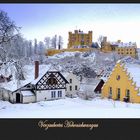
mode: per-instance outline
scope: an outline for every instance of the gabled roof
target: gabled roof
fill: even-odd
[[[51,67],[46,67],[45,71],[40,74],[37,79],[34,80],[30,83],[34,85],[47,73],[47,72],[50,68]]]
[[[124,71],[125,69],[127,73],[125,74],[130,75],[130,79],[134,80],[133,81],[133,84],[136,83],[136,87],[139,88],[140,88],[140,64],[134,63],[128,63],[121,60],[118,60],[117,63],[119,63],[121,67],[124,66]]]
[[[129,73],[131,78],[133,78],[133,82],[136,82],[136,86],[140,88],[140,65],[136,64],[127,64],[129,63],[125,64],[125,68],[126,68],[128,73]]]
[[[95,89],[93,85],[89,84],[91,85],[85,83],[81,83],[83,84],[80,84],[80,91],[93,91],[94,93],[94,89]]]
[[[70,72],[62,72],[61,74],[66,78],[71,74],[77,77],[75,74],[74,75],[72,71]]]
[[[36,85],[40,80],[44,75],[45,77],[45,73],[46,74],[49,72],[58,72],[59,74],[63,79],[66,83],[69,83],[65,78],[59,71],[60,70],[58,70],[53,66],[49,67],[47,68],[49,69],[45,69],[47,70],[38,77],[38,78],[31,82],[31,84]]]
[[[68,72],[62,72],[63,75],[66,79],[70,73]]]
[[[82,85],[81,90],[85,89],[85,91],[87,87],[87,90],[93,90],[94,92],[94,90],[97,86],[101,80],[102,79],[92,78],[85,78],[81,84]]]

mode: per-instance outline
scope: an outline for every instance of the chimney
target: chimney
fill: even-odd
[[[119,43],[121,43],[121,40],[116,41]]]
[[[107,37],[105,35],[103,38],[103,42],[106,43],[107,41]]]
[[[39,75],[39,61],[35,61],[35,79],[37,79]]]

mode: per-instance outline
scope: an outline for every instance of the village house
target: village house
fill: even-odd
[[[52,67],[50,68],[46,67],[46,72],[39,76],[39,62],[37,61],[35,61],[35,80],[34,80],[31,82],[25,80],[24,84],[19,88],[17,88],[17,86],[10,87],[10,82],[6,83],[7,86],[5,86],[2,88],[0,88],[0,96],[2,100],[6,100],[11,102],[12,103],[28,103],[42,101],[49,100],[53,100],[58,99],[65,98],[65,95],[66,85],[68,82],[62,74],[57,70]]]
[[[104,80],[100,78],[84,78],[80,84],[80,87],[79,94],[86,94],[92,97],[94,97],[96,95],[100,95],[101,93],[101,88],[102,88],[104,84]]]
[[[69,83],[66,85],[66,95],[69,97],[75,97],[77,92],[78,90],[79,92],[80,86],[80,82],[77,76],[71,72],[64,72],[62,73],[63,75]]]
[[[105,83],[102,88],[102,97],[105,97],[115,99],[113,100],[128,101],[134,103],[140,103],[140,66],[139,64],[125,63],[121,62],[121,60],[119,60],[116,64],[113,70]]]

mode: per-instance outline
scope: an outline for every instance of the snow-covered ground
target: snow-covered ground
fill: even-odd
[[[71,99],[72,98],[65,98],[67,99],[63,99],[52,101],[44,101],[35,103],[25,104],[12,104],[6,101],[0,101],[0,118],[140,118],[140,104],[136,104],[128,103],[117,101],[113,101],[108,99],[104,99],[96,98],[90,101],[88,100],[83,100],[79,98],[75,98]]]

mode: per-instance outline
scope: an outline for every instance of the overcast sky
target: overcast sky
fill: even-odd
[[[21,32],[24,36],[24,37],[28,39],[32,39],[36,38],[40,41],[44,41],[44,37],[48,36],[53,37],[55,34],[60,35],[63,37],[65,47],[67,46],[68,40],[68,32],[71,31],[73,32],[76,28],[85,31],[83,32],[88,32],[89,30],[93,30],[93,41],[97,41],[98,35],[103,35],[107,36],[109,41],[115,41],[120,39],[124,42],[128,42],[132,41],[137,42],[138,47],[140,47],[140,4],[0,4],[0,9],[6,11],[11,19],[15,21],[18,26],[22,27]]]

